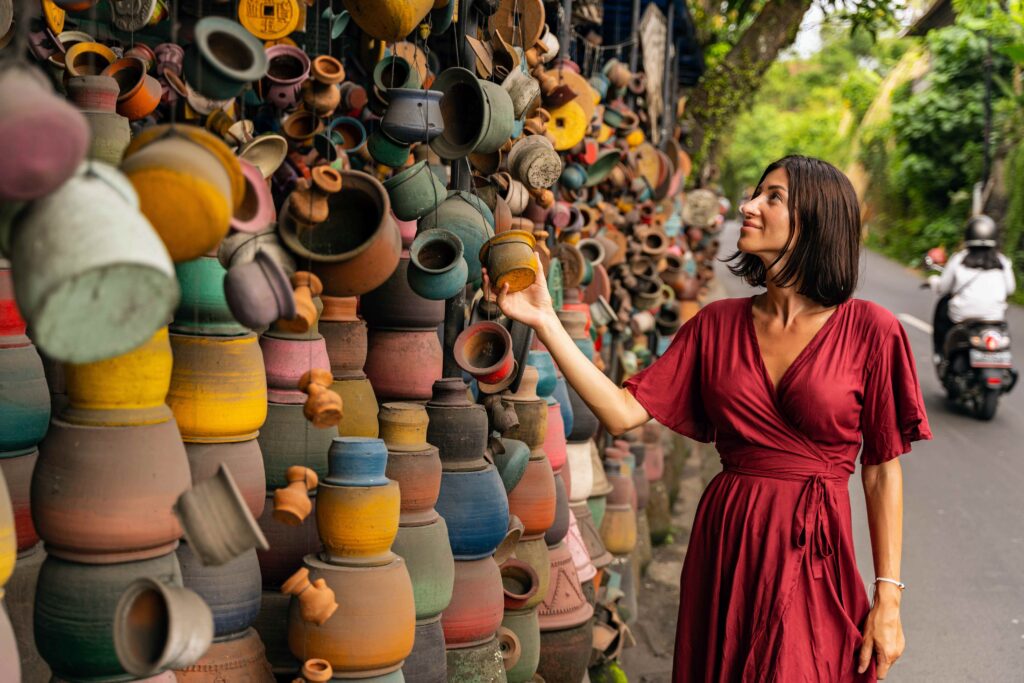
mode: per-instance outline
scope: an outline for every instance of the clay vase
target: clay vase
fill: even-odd
[[[305,418],[303,405],[271,403],[267,405],[267,419],[258,435],[258,441],[263,457],[267,489],[275,489],[288,485],[286,474],[288,468],[297,464],[310,468],[322,479],[327,473],[327,453],[335,434],[333,430],[316,428]],[[352,404],[345,398],[346,413],[350,412]]]
[[[273,505],[272,497],[268,497],[262,515],[257,522],[268,540],[269,550],[257,550],[264,590],[277,590],[295,571],[297,566],[301,566],[303,557],[308,554],[318,552],[321,546],[317,530],[315,514],[307,517],[299,527],[291,527],[280,523],[272,517]],[[312,500],[315,513],[316,505],[316,496],[312,496]]]
[[[320,659],[308,659],[303,665],[300,673],[306,683],[326,683],[332,679],[333,675],[333,669],[328,661]]]
[[[447,198],[447,190],[441,178],[437,176],[425,160],[416,163],[400,171],[384,182],[384,186],[388,191],[395,216],[404,221],[414,221],[435,210],[438,205]]]
[[[288,485],[273,491],[273,513],[274,519],[283,524],[294,527],[302,524],[312,511],[312,503],[309,496],[311,491],[316,490],[319,482],[315,472],[308,468],[300,466],[292,466],[287,469],[285,475]]]
[[[443,630],[439,615],[430,619],[416,621],[414,648],[403,664],[403,672],[406,683],[447,683],[447,666]]]
[[[541,639],[540,658],[538,663],[537,674],[547,681],[581,681],[586,674],[591,655],[593,635],[593,622],[589,620],[581,625],[572,628],[554,631],[541,631]]]
[[[299,614],[303,621],[321,626],[337,611],[338,607],[333,590],[326,585],[325,579],[317,578],[311,582],[308,568],[302,567],[282,584],[281,592],[298,598]]]
[[[562,470],[554,474],[556,499],[555,504],[555,520],[545,533],[545,539],[549,546],[553,546],[560,542],[564,539],[569,527],[569,509],[568,498]]]
[[[555,521],[556,503],[555,481],[548,458],[541,456],[531,458],[521,479],[508,495],[510,512],[518,517],[524,525],[524,534],[530,536],[545,533]]]
[[[446,653],[448,674],[451,681],[465,681],[473,683],[503,683],[507,681],[505,663],[498,638],[494,637],[478,645],[454,649],[449,648]]]
[[[33,472],[38,460],[39,454],[37,449],[33,448],[29,450],[3,454],[8,457],[0,458],[0,472],[6,482],[12,508],[17,551],[22,552],[33,548],[40,540],[31,516],[30,493]]]
[[[321,117],[330,117],[341,102],[341,93],[337,85],[345,78],[345,71],[341,62],[332,56],[328,55],[320,55],[312,60],[311,71],[312,78],[302,84],[302,99],[306,107]]]
[[[371,327],[368,336],[368,355],[365,367],[366,374],[372,385],[378,400],[425,400],[431,397],[433,384],[442,375],[442,350],[436,329],[375,329]]]
[[[325,295],[342,297],[365,294],[384,283],[397,267],[401,246],[398,228],[392,217],[388,195],[382,184],[370,175],[357,171],[342,171],[342,189],[329,197],[329,220],[314,226],[306,226],[284,219],[278,226],[284,244],[303,262],[312,262],[313,271],[323,282]]]
[[[413,587],[417,619],[422,620],[436,616],[448,607],[452,597],[454,577],[454,561],[448,541],[448,532],[444,519],[438,518],[431,523],[419,526],[400,526],[391,550],[406,561]]]
[[[369,328],[434,328],[444,320],[444,302],[424,298],[415,292],[410,285],[408,275],[410,267],[410,260],[408,256],[403,256],[393,274],[378,288],[360,297],[360,311]]]
[[[390,548],[399,529],[400,495],[398,483],[392,481],[384,485],[368,486],[348,486],[331,484],[329,477],[318,487],[317,506],[317,526],[320,538],[324,546],[324,556],[329,562],[349,566],[376,566],[388,564],[393,558]]]
[[[396,556],[389,564],[375,567],[351,567],[327,564],[310,555],[303,560],[312,580],[323,579],[328,587],[334,591],[339,608],[329,620],[318,626],[301,620],[299,602],[293,599],[289,614],[288,646],[296,656],[326,659],[339,675],[358,672],[360,676],[388,673],[397,669],[412,650],[415,627],[415,610],[412,586],[404,560]]]
[[[235,336],[247,334],[248,330],[236,320],[226,299],[225,282],[227,272],[216,257],[202,256],[196,259],[176,264],[175,269],[182,294],[180,302],[175,312],[175,318],[170,327],[172,332],[197,335]]]
[[[255,630],[251,628],[235,638],[220,640],[212,644],[201,659],[191,666],[181,668],[175,671],[176,680],[181,683],[216,683],[220,681],[234,680],[247,681],[253,683],[272,683],[274,678],[267,659],[264,646]]]
[[[253,622],[260,609],[262,584],[258,558],[254,549],[218,567],[205,567],[199,562],[187,544],[181,544],[176,551],[182,573],[183,585],[197,593],[209,605],[213,615],[214,636],[219,638],[246,630]]]
[[[441,228],[432,228],[424,231],[416,237],[410,248],[410,263],[407,273],[410,288],[420,296],[430,300],[444,300],[453,297],[465,288],[468,272],[468,267],[464,258],[464,248],[461,240],[456,234]]]
[[[377,418],[378,406],[373,388],[369,380],[360,372],[357,377],[336,380],[330,388],[342,398],[345,409],[337,431],[342,436],[358,436],[374,438],[378,436],[379,431]]]
[[[30,344],[16,347],[0,348],[0,451],[16,451],[33,447],[45,436],[50,418],[50,400],[41,358],[35,347]]]
[[[233,337],[196,336],[171,333],[170,338],[174,362],[167,402],[173,412],[183,439],[195,442],[220,442],[244,440],[255,435],[267,417],[267,386],[262,354],[255,334]]]
[[[329,216],[329,201],[332,195],[340,191],[344,185],[341,173],[330,166],[321,165],[311,169],[311,180],[300,179],[296,188],[292,191],[281,213],[286,213],[301,226],[307,226],[326,221]]]
[[[33,520],[40,536],[47,544],[49,554],[78,562],[101,564],[146,559],[166,554],[176,547],[182,530],[171,509],[178,497],[192,486],[187,457],[173,420],[157,424],[106,428],[71,424],[54,418],[46,438],[39,444],[40,456],[33,475],[31,496]]]
[[[324,339],[318,335],[312,339],[297,339],[278,337],[272,331],[260,336],[259,342],[266,370],[267,396],[272,403],[303,404],[307,399],[306,394],[299,390],[299,381],[303,374],[313,369],[321,369],[329,371],[330,363],[328,358]]]
[[[607,550],[616,555],[627,555],[635,550],[637,543],[637,513],[631,504],[612,503],[608,502],[599,527],[602,540]]]
[[[494,466],[490,465],[477,471],[443,471],[439,497],[436,506],[437,511],[446,521],[453,554],[457,559],[467,560],[490,556],[504,539],[508,528],[509,518],[508,502],[500,476]]]
[[[432,388],[432,395],[426,406],[429,419],[427,430],[427,441],[438,449],[444,471],[473,470],[483,469],[487,463],[482,458],[487,447],[488,419],[484,407],[469,401],[466,384],[459,378],[446,378],[435,381]]]
[[[65,86],[69,99],[80,109],[88,124],[91,132],[90,141],[87,158],[104,162],[115,166],[120,164],[124,151],[131,140],[131,131],[128,119],[116,112],[117,97],[119,93],[118,83],[112,77],[103,75],[83,75],[69,78]]]
[[[510,610],[506,609],[501,625],[515,634],[518,640],[520,648],[520,655],[517,663],[506,672],[508,683],[528,683],[533,680],[539,661],[541,644],[538,618],[536,609],[526,609]]]
[[[491,556],[475,560],[456,560],[455,565],[455,580],[451,602],[442,614],[442,624],[445,635],[445,642],[448,649],[473,646],[489,641],[494,635],[501,623],[504,597],[500,569]]]
[[[181,524],[185,539],[204,565],[219,566],[240,555],[247,550],[254,547],[265,550],[269,547],[261,530],[252,516],[226,465],[221,464],[216,475],[201,481],[180,496],[174,506],[174,511]]]
[[[56,676],[72,680],[83,678],[125,677],[125,671],[118,659],[114,643],[114,622],[117,603],[128,586],[138,578],[147,578],[181,586],[181,574],[175,554],[169,553],[151,559],[107,565],[94,565],[66,561],[51,555],[46,558],[39,573],[33,617],[36,647]]]

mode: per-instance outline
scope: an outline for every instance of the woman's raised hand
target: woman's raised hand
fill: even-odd
[[[492,292],[486,268],[483,272],[485,291],[490,292],[493,300],[495,293],[497,303],[501,311],[510,318],[536,329],[540,327],[545,321],[554,318],[554,310],[552,300],[548,290],[543,268],[538,268],[537,275],[534,283],[529,287],[519,292],[509,293],[507,283],[502,287],[501,291]]]

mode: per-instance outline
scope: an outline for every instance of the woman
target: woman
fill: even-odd
[[[860,228],[858,204],[850,182],[829,163],[793,155],[768,166],[751,200],[740,207],[744,220],[732,271],[768,291],[748,299],[727,299],[708,305],[679,331],[663,357],[618,389],[578,351],[554,314],[543,279],[524,292],[497,294],[503,313],[533,327],[575,389],[612,433],[620,434],[653,419],[695,440],[715,442],[724,466],[702,495],[683,568],[674,675],[675,682],[715,681],[842,682],[882,679],[905,646],[899,615],[902,508],[901,468],[896,457],[910,450],[910,441],[931,438],[911,352],[903,329],[891,313],[871,303],[850,298],[857,280]],[[863,476],[876,574],[874,604],[870,604],[855,563],[847,483],[863,441]]]

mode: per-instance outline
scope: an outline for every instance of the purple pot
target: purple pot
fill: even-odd
[[[289,319],[295,317],[296,311],[293,292],[288,278],[282,268],[268,255],[260,250],[252,261],[239,265],[233,265],[228,271],[224,279],[224,292],[227,303],[234,318],[247,327],[254,329],[259,329],[267,326],[279,319]]]
[[[266,49],[268,64],[264,94],[264,100],[279,109],[291,109],[296,105],[299,93],[303,82],[308,79],[310,71],[310,59],[302,49],[288,45],[275,45]]]

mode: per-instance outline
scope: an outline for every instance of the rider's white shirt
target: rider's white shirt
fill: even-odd
[[[934,287],[937,294],[942,295],[956,293],[949,301],[949,315],[951,320],[958,323],[968,319],[993,320],[1004,320],[1007,307],[1006,298],[1015,291],[1015,280],[1011,263],[1003,254],[997,255],[1003,268],[984,270],[968,267],[962,264],[968,250],[962,250],[953,255],[949,260],[942,275]]]

